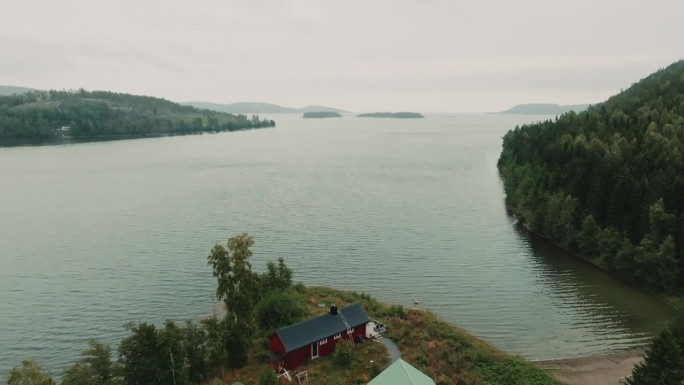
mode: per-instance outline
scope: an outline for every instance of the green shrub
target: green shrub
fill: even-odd
[[[270,369],[262,369],[259,374],[259,385],[279,385],[279,382],[277,377],[274,371],[269,368]]]
[[[371,361],[370,368],[370,379],[372,379],[374,378],[382,372],[381,368],[379,366],[375,361]]]
[[[351,343],[345,340],[337,344],[337,345],[333,354],[333,359],[336,365],[343,367],[348,367],[352,364],[354,349]]]
[[[517,359],[506,358],[498,361],[477,365],[478,370],[482,376],[483,380],[488,384],[499,384],[503,385],[514,384],[545,385],[557,385],[558,383],[546,375],[542,370]]]
[[[397,317],[403,319],[407,318],[406,317],[406,312],[403,306],[401,305],[392,305],[387,309],[386,314],[386,316],[391,317]]]
[[[284,291],[276,290],[272,290],[264,294],[263,298],[256,304],[256,317],[260,328],[265,331],[270,332],[282,327],[301,321],[306,314],[303,295],[293,289],[289,289]]]

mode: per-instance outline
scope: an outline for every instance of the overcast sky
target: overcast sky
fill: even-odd
[[[216,102],[261,101],[296,107],[317,103],[355,111],[383,110],[438,111],[497,111],[518,103],[545,102],[567,104],[600,102],[654,71],[684,57],[684,0],[515,0],[384,0],[236,0],[115,0],[0,0],[0,84],[47,89],[81,88],[109,90],[162,97],[177,101],[209,101]]]

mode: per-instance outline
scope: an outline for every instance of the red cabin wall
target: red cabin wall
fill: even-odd
[[[288,369],[292,370],[307,363],[311,360],[311,344],[302,347],[291,352],[287,354],[286,362]]]
[[[272,334],[269,338],[269,350],[272,352],[279,352],[285,354],[286,352],[284,346],[282,342],[277,334]]]
[[[288,370],[292,370],[307,363],[311,360],[311,344],[309,344],[288,353],[287,354],[285,360],[286,366]],[[343,331],[341,334],[341,338],[335,340],[333,335],[327,337],[327,343],[320,345],[318,341],[314,342],[318,345],[318,356],[323,357],[332,353],[334,350],[336,344],[349,339],[347,332]],[[274,352],[285,352],[285,348],[276,333],[270,337],[269,344],[269,349]],[[366,324],[361,324],[352,328],[351,334],[355,340],[361,339],[365,337],[366,328]]]
[[[353,335],[355,340],[360,340],[365,338],[366,334],[366,325],[365,323],[363,324],[358,326],[354,328]]]
[[[334,342],[333,336],[331,336],[327,338],[327,342],[325,344],[321,345],[319,343],[318,349],[319,357],[322,357],[327,355],[333,352],[334,350],[335,343]]]

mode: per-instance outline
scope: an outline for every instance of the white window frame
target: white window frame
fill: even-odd
[[[341,337],[341,332],[334,335],[334,340],[340,339]]]
[[[327,338],[326,338],[324,339],[323,339],[319,341],[319,345],[323,345],[327,343]]]

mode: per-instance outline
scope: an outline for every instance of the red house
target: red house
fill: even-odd
[[[330,307],[330,312],[315,318],[279,329],[269,336],[269,346],[275,369],[283,368],[291,370],[305,364],[313,359],[327,355],[334,351],[335,345],[345,339],[353,342],[363,339],[366,335],[366,326],[370,320],[359,304],[353,304],[339,310],[334,305]]]

